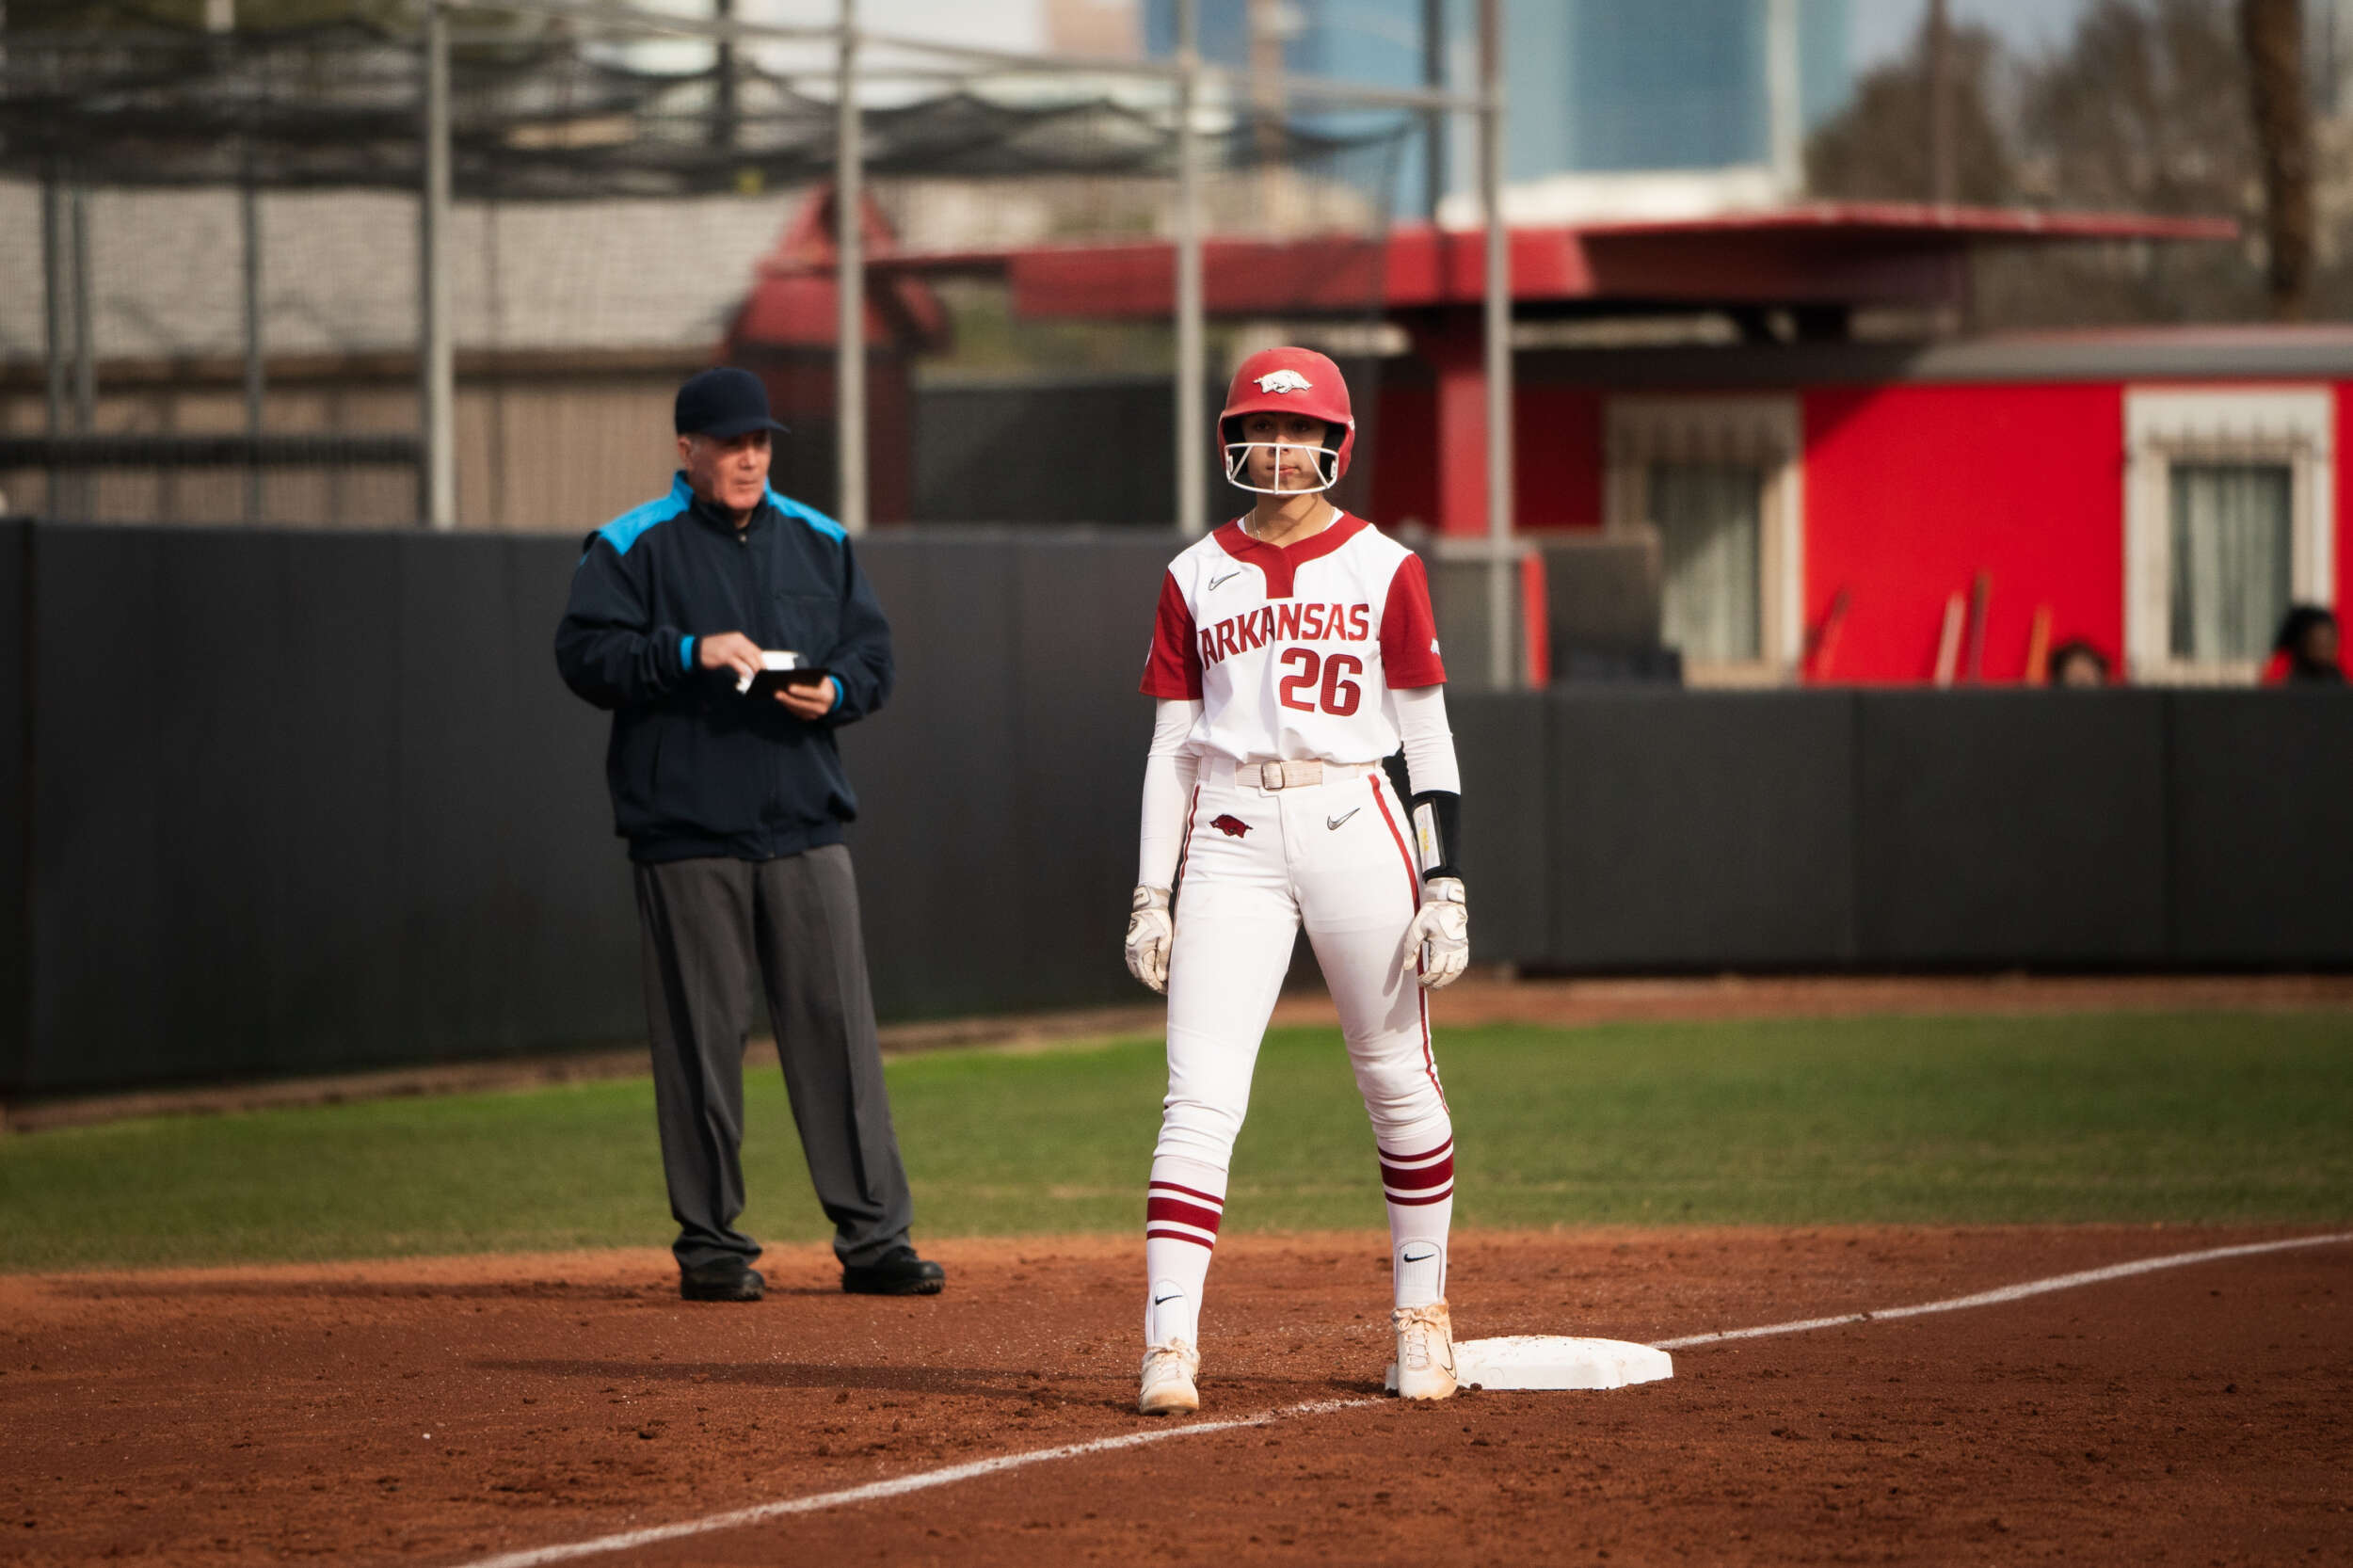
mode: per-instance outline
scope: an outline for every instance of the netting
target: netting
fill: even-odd
[[[0,291],[0,489],[9,509],[94,520],[397,526],[417,520],[424,57],[417,41],[343,25],[270,34],[8,38],[0,76],[0,273],[37,285]],[[459,15],[452,56],[452,174],[445,292],[456,343],[458,519],[462,527],[580,530],[652,493],[669,469],[668,398],[682,375],[725,357],[761,371],[794,434],[778,453],[777,480],[822,507],[833,502],[831,183],[838,120],[830,45],[681,40],[628,17],[537,22]],[[1172,307],[1157,257],[1176,221],[1175,85],[1144,62],[1036,74],[876,51],[859,87],[868,207],[871,481],[874,520],[1170,521]],[[1212,99],[1199,112],[1205,231],[1212,237],[1210,381],[1247,349],[1288,336],[1344,352],[1367,423],[1378,414],[1384,253],[1408,117],[1312,112],[1262,98]],[[1240,297],[1221,303],[1216,241],[1297,240],[1295,289],[1261,262]],[[1047,248],[1099,258],[1087,308],[1023,287],[1024,257]],[[1084,414],[1096,435],[1058,433]]]

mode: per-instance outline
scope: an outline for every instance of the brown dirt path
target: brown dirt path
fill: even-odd
[[[1681,1351],[1673,1382],[1603,1395],[1476,1394],[1439,1407],[1367,1407],[1104,1454],[590,1561],[1040,1563],[1148,1559],[1531,1563],[1892,1561],[2344,1562],[2353,1528],[2353,1244],[2198,1265],[1993,1307]],[[665,1255],[648,1252],[0,1279],[0,1560],[34,1563],[336,1560],[445,1564],[1132,1430],[1137,1304],[1128,1240],[940,1242],[951,1292],[913,1303],[841,1297],[821,1250],[773,1251],[769,1301],[745,1307],[679,1303]],[[2103,1264],[2291,1233],[2177,1227],[1579,1231],[1461,1238],[1452,1289],[1464,1336],[1567,1331],[1643,1340],[1938,1299]],[[1205,1416],[1243,1415],[1311,1400],[1374,1398],[1386,1354],[1383,1240],[1351,1235],[1235,1239],[1223,1245],[1209,1307]]]

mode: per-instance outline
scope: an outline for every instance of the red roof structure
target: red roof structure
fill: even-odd
[[[2047,243],[2229,241],[2239,233],[2232,219],[1894,203],[1814,202],[1784,208],[1700,218],[1515,228],[1509,237],[1513,301],[1523,307],[1934,304],[1960,297],[1967,254],[1983,246]],[[1288,240],[1209,239],[1203,249],[1205,304],[1212,316],[1360,314],[1369,309],[1415,310],[1477,307],[1482,298],[1485,234],[1406,224],[1377,240],[1343,234]],[[1167,241],[894,256],[877,264],[895,272],[996,272],[1007,278],[1016,313],[1041,319],[1167,316],[1174,309],[1174,250]]]
[[[838,297],[834,276],[838,255],[834,189],[826,184],[802,203],[774,249],[757,264],[753,285],[729,330],[730,341],[774,349],[831,349],[836,342]],[[920,278],[903,275],[875,278],[866,294],[865,334],[869,347],[893,346],[927,350],[944,346],[949,327],[946,312],[934,293]],[[870,198],[860,203],[861,232],[866,258],[877,264],[897,260],[897,236]]]

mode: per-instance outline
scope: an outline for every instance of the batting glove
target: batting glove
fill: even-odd
[[[1408,950],[1418,949],[1420,986],[1430,990],[1442,988],[1461,976],[1466,967],[1469,952],[1465,893],[1463,882],[1454,876],[1437,876],[1424,882],[1422,901],[1406,936]]]
[[[1166,994],[1169,949],[1174,936],[1170,890],[1139,885],[1134,890],[1125,941],[1127,966],[1133,976],[1156,993]]]

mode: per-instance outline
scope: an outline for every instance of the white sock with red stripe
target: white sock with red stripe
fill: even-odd
[[[1449,1128],[1439,1141],[1412,1153],[1378,1148],[1393,1246],[1394,1304],[1403,1307],[1427,1305],[1445,1299],[1447,1252],[1453,1195],[1453,1142]]]
[[[1180,1338],[1197,1349],[1199,1344],[1199,1308],[1222,1216],[1227,1174],[1221,1169],[1177,1156],[1155,1156],[1148,1188],[1145,1256],[1148,1285],[1144,1330],[1147,1346]]]

